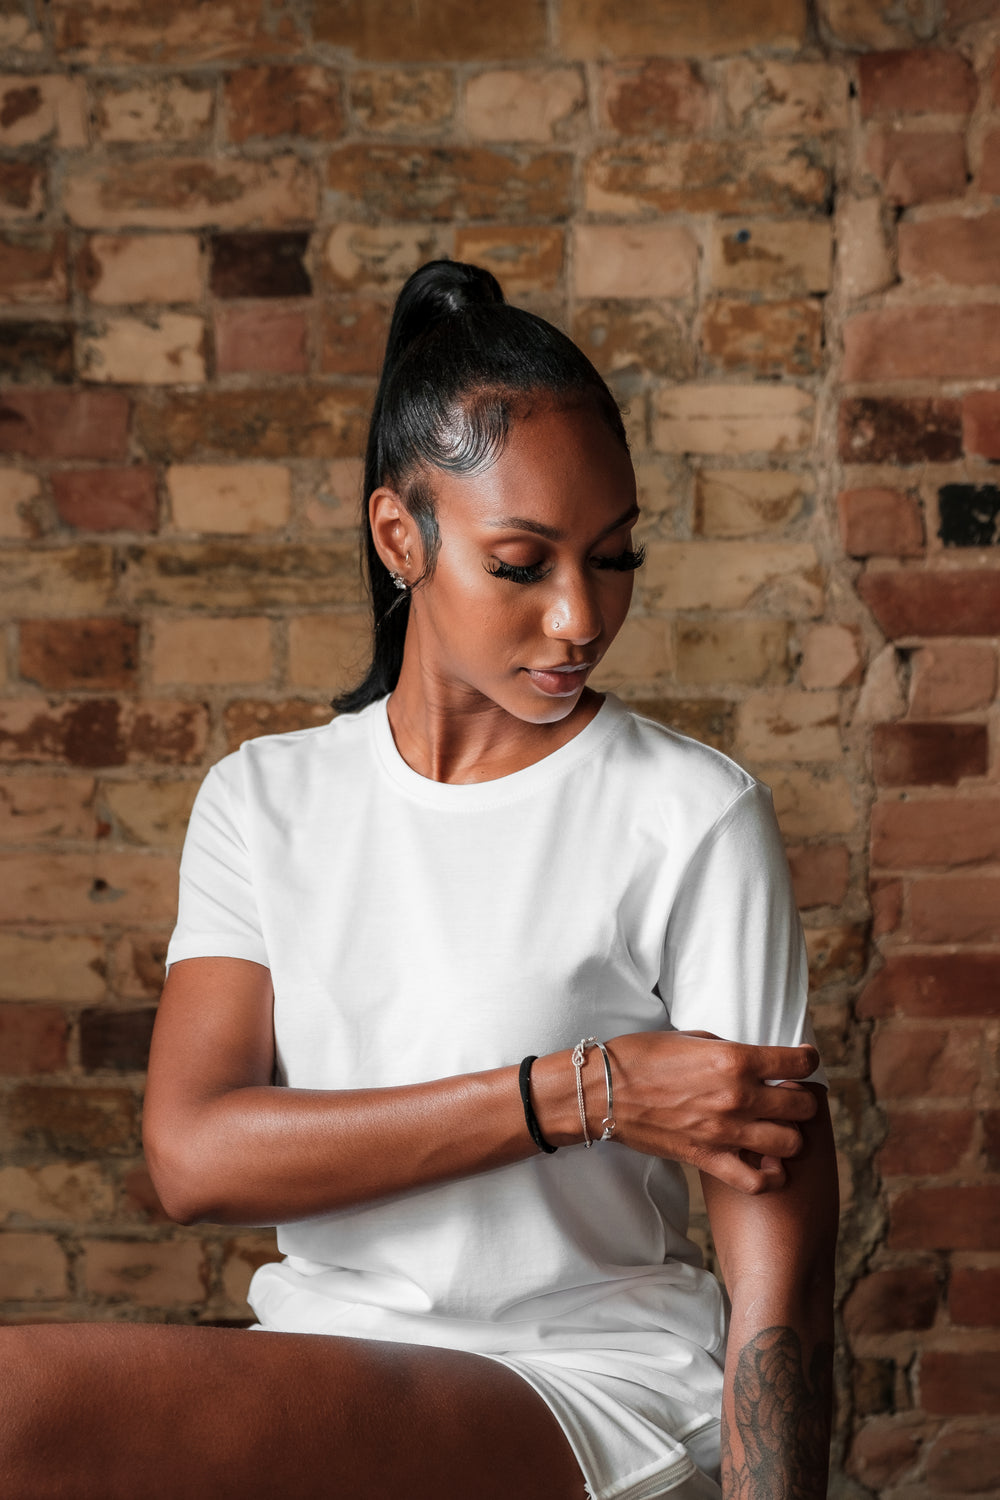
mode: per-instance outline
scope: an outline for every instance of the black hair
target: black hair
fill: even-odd
[[[538,316],[508,304],[496,279],[482,267],[441,259],[424,264],[405,282],[395,305],[368,434],[362,497],[362,561],[373,615],[373,655],[363,681],[333,700],[339,712],[356,712],[395,688],[401,667],[411,591],[398,591],[376,550],[368,513],[368,497],[383,484],[396,490],[420,531],[426,563],[417,585],[432,572],[440,544],[431,480],[434,469],[471,475],[488,467],[501,455],[513,420],[524,413],[533,395],[549,397],[566,406],[588,400],[627,450],[627,438],[618,405],[596,368],[567,336]]]

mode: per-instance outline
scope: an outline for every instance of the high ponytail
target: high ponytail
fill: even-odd
[[[398,591],[376,549],[368,513],[368,497],[383,484],[397,490],[420,533],[426,563],[418,584],[432,572],[440,543],[430,480],[434,469],[473,474],[487,467],[501,455],[515,410],[531,393],[544,393],[566,402],[590,398],[614,434],[628,447],[619,408],[599,373],[570,339],[539,317],[506,304],[499,282],[484,268],[442,259],[423,265],[405,282],[395,305],[370,423],[364,468],[362,558],[373,616],[373,653],[370,667],[360,684],[335,698],[333,705],[339,712],[356,712],[394,690],[401,670],[411,591]]]

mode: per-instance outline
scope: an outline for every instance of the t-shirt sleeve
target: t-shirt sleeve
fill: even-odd
[[[246,840],[244,807],[238,792],[238,768],[234,764],[236,757],[230,757],[211,769],[199,789],[189,822],[181,859],[177,922],[168,947],[167,964],[190,957],[237,957],[269,965],[255,899],[250,857]]]
[[[767,788],[755,782],[734,799],[695,850],[682,879],[667,926],[659,989],[674,1029],[705,1030],[731,1040],[756,1044],[789,1045],[815,1041],[807,1011],[808,967],[802,929],[794,899],[787,861]],[[810,1081],[827,1082],[821,1068]]]

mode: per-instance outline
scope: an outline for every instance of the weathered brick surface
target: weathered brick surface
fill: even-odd
[[[700,8],[686,0],[518,0],[491,10],[450,0],[401,7],[393,0],[229,1],[54,0],[40,11],[0,5],[0,456],[0,608],[0,847],[9,907],[0,937],[0,1215],[38,1260],[11,1246],[18,1281],[0,1316],[246,1318],[245,1284],[274,1237],[212,1228],[174,1235],[138,1152],[141,1073],[172,917],[177,851],[205,767],[250,736],[328,722],[330,697],[364,662],[365,631],[354,538],[365,427],[393,295],[415,265],[445,255],[488,265],[510,295],[570,330],[625,404],[648,548],[632,616],[594,679],[652,715],[739,758],[770,782],[806,927],[817,1026],[833,1088],[843,1181],[842,1265],[846,1331],[832,1489],[947,1499],[997,1488],[996,1449],[968,1439],[989,1400],[968,1372],[997,1342],[995,1197],[1000,1145],[994,1033],[1000,1013],[995,703],[1000,622],[1000,394],[996,300],[1000,239],[1000,21],[990,0],[876,7],[861,0],[728,0]]]

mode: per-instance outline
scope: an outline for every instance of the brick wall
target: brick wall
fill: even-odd
[[[166,1224],[141,1161],[139,1130],[143,1068],[175,893],[176,858],[193,793],[207,765],[250,735],[321,722],[364,651],[352,529],[365,418],[392,295],[410,268],[439,253],[491,266],[515,298],[571,329],[627,403],[650,548],[636,603],[602,681],[664,719],[729,751],[772,784],[808,931],[818,1026],[831,1073],[844,1176],[843,1308],[835,1494],[925,1497],[1000,1493],[1000,835],[995,702],[1000,604],[1000,19],[995,0],[929,0],[889,7],[862,0],[722,0],[701,8],[676,0],[508,0],[502,5],[172,0],[4,0],[0,7],[0,523],[4,630],[0,666],[0,1310],[5,1318],[241,1319],[250,1269],[273,1252],[268,1234]]]

